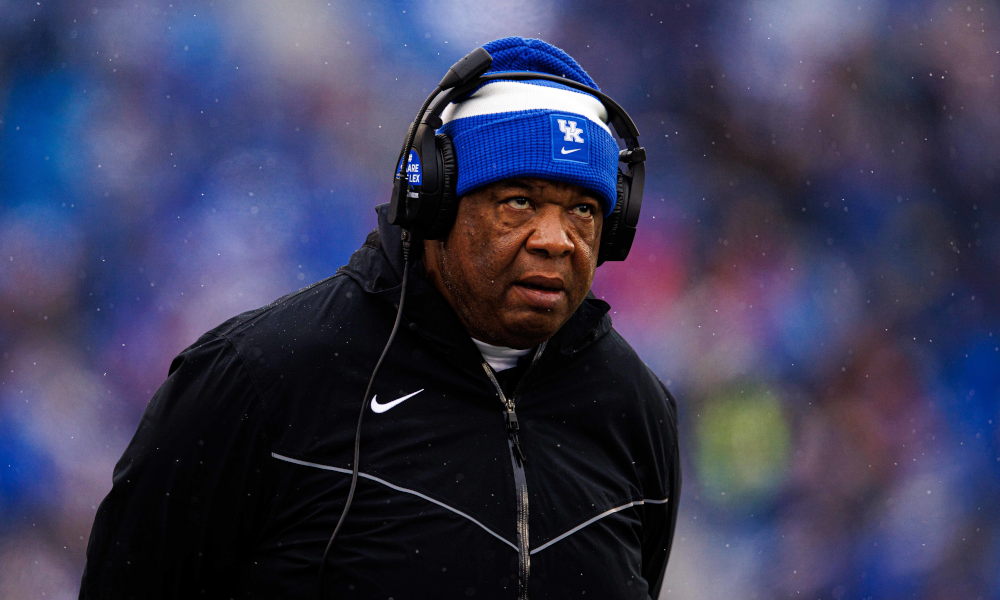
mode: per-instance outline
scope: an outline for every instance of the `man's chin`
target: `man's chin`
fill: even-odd
[[[518,348],[528,348],[536,346],[554,335],[568,318],[564,317],[562,311],[547,311],[531,308],[523,308],[514,312],[503,319],[503,327],[508,338],[508,346]]]

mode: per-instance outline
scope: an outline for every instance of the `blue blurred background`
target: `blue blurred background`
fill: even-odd
[[[110,488],[112,470],[174,355],[220,321],[334,273],[376,223],[373,206],[387,200],[394,161],[410,118],[449,65],[477,45],[508,34],[543,38],[569,51],[636,120],[651,158],[639,232],[628,261],[600,267],[593,291],[611,301],[614,323],[679,398],[685,488],[663,598],[1000,599],[1000,218],[1000,8],[993,2],[863,0],[626,2],[512,0],[475,3],[460,0],[360,2],[298,0],[93,2],[0,0],[0,598],[75,598],[95,508]]]

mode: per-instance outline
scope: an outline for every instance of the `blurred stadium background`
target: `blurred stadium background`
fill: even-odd
[[[628,262],[601,266],[593,289],[613,305],[613,322],[679,398],[684,455],[684,486],[678,531],[662,597],[690,599],[1000,599],[1000,201],[1000,7],[980,0],[760,0],[752,2],[437,1],[138,1],[0,0],[0,598],[75,598],[94,510],[111,485],[111,472],[174,355],[219,321],[334,273],[375,224],[374,206],[387,200],[393,163],[410,117],[449,64],[480,43],[506,35],[541,37],[567,50],[636,118],[651,159],[639,234]]]

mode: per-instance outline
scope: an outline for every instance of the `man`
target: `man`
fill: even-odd
[[[424,242],[422,258],[411,269],[401,329],[377,378],[362,432],[358,490],[343,527],[331,547],[322,583],[318,579],[321,557],[342,510],[350,481],[358,403],[395,319],[403,268],[400,229],[389,224],[385,205],[378,208],[379,226],[336,275],[216,327],[176,357],[115,471],[113,489],[100,506],[91,536],[80,598],[306,598],[561,598],[578,596],[639,599],[658,596],[673,536],[680,482],[675,402],[663,385],[611,326],[607,304],[590,295],[604,219],[616,202],[617,145],[604,136],[606,115],[593,97],[559,88],[553,109],[515,110],[533,90],[489,83],[447,111],[441,131],[452,137],[458,164],[458,205],[454,224],[444,239]],[[514,157],[508,147],[531,148],[530,127],[512,142],[510,130],[557,112],[579,114],[579,135],[590,139],[592,160],[560,164],[551,155]],[[487,44],[495,71],[527,70],[561,75],[594,87],[594,83],[571,57],[540,40],[508,38]]]

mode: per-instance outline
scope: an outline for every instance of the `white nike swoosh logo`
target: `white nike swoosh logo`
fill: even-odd
[[[575,152],[576,152],[583,149],[581,148],[575,148],[577,149],[568,150],[564,147],[562,147],[561,150],[561,154],[567,154]]]
[[[383,413],[389,410],[410,398],[425,390],[423,389],[417,391],[385,404],[381,404],[377,402],[377,395],[372,398],[371,405],[372,410],[376,413]]]

